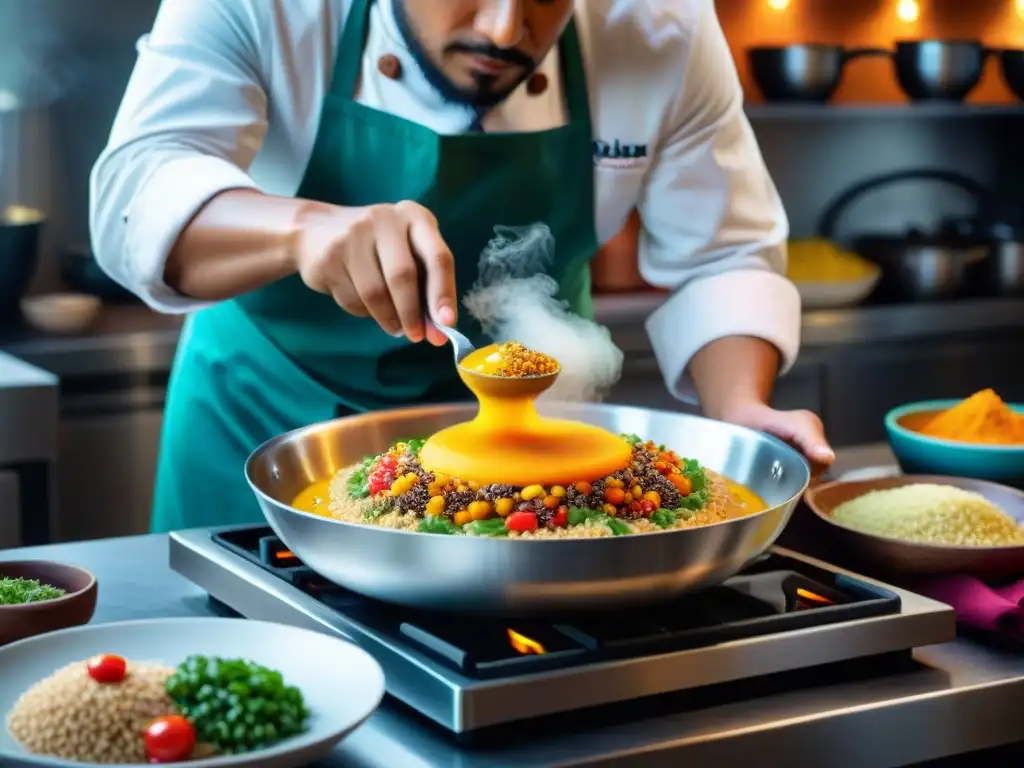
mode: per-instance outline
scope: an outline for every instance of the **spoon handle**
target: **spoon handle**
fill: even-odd
[[[440,328],[440,325],[436,323],[431,316],[430,307],[427,291],[427,284],[426,273],[422,263],[417,259],[418,280],[419,298],[422,312],[425,323]]]

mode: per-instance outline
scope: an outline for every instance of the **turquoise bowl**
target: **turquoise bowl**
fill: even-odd
[[[970,478],[994,481],[1024,489],[1024,446],[1000,446],[972,444],[934,438],[921,434],[910,427],[918,419],[924,420],[926,415],[949,409],[959,404],[962,400],[935,400],[909,404],[891,410],[884,419],[890,446],[904,474],[928,474]],[[1024,413],[1024,404],[1010,404],[1015,411]]]

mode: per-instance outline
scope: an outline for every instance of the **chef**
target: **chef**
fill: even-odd
[[[565,301],[579,314],[592,314],[588,261],[637,208],[641,216],[640,269],[647,282],[672,292],[646,324],[666,385],[678,398],[699,402],[705,414],[777,435],[798,446],[818,465],[833,459],[819,420],[808,411],[780,412],[767,405],[775,377],[793,364],[799,347],[800,300],[784,275],[787,220],[742,109],[742,91],[711,0],[181,0],[163,0],[152,31],[139,41],[137,63],[111,133],[91,177],[91,227],[96,258],[109,274],[160,313],[188,313],[166,404],[152,527],[156,531],[261,520],[241,471],[245,458],[260,442],[285,431],[346,413],[466,398],[441,335],[424,318],[455,324],[484,342],[458,299],[474,282],[479,255],[498,225],[547,224],[558,250],[550,270]],[[426,306],[420,306],[419,274],[426,280]]]

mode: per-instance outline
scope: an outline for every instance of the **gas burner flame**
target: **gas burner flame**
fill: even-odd
[[[523,655],[539,655],[547,653],[545,647],[540,643],[509,628],[507,632],[508,637],[511,647],[519,653]]]
[[[797,597],[804,600],[822,605],[830,605],[834,604],[834,601],[803,588],[797,588],[796,593]]]

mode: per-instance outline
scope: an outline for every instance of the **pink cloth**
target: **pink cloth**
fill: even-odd
[[[952,606],[955,610],[959,624],[982,631],[1001,634],[1024,639],[1024,580],[998,587],[989,586],[977,578],[969,576],[953,576],[929,580],[911,588],[919,593]]]

